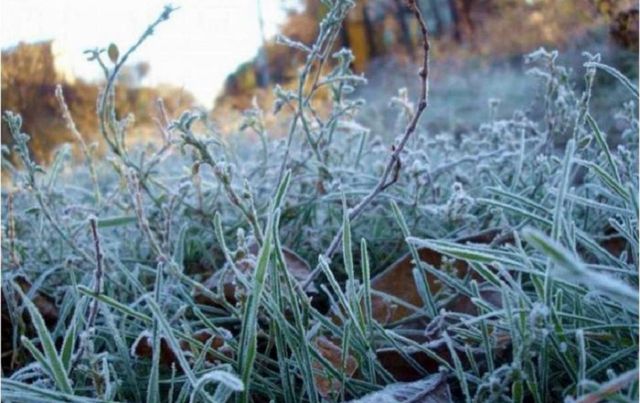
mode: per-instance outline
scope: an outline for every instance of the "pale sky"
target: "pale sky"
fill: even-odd
[[[174,0],[170,4],[180,7],[167,22],[162,23],[155,32],[130,59],[130,63],[144,60],[150,63],[151,68],[144,84],[166,83],[182,87],[194,94],[204,106],[211,107],[214,99],[223,86],[224,80],[240,64],[254,57],[262,41],[258,21],[257,4],[261,4],[267,38],[276,34],[278,26],[285,18],[281,0]],[[99,67],[92,62],[88,62],[82,52],[87,48],[106,47],[112,42],[118,44],[121,55],[160,14],[167,0],[2,0],[0,12],[0,46],[4,49],[21,41],[30,42],[54,38],[66,52],[65,61],[77,76],[90,79],[99,78]]]

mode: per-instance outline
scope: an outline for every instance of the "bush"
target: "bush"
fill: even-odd
[[[333,46],[351,1],[332,0],[313,47],[283,40],[306,56],[297,91],[275,89],[280,117],[291,121],[286,139],[271,139],[263,125],[264,111],[248,110],[243,125],[257,132],[260,142],[254,144],[221,137],[203,112],[187,111],[173,120],[158,103],[164,144],[157,148],[129,149],[124,145],[130,117],[118,118],[113,98],[115,78],[128,57],[174,10],[168,7],[130,50],[107,66],[99,50],[92,55],[103,67],[108,81],[98,101],[99,129],[111,152],[107,161],[97,161],[85,146],[85,167],[69,166],[64,147],[46,171],[32,160],[18,114],[5,113],[22,170],[3,162],[12,175],[12,187],[3,192],[3,396],[6,401],[225,401],[235,393],[240,401],[292,401],[407,399],[425,396],[470,401],[531,401],[637,399],[638,309],[638,126],[636,85],[592,55],[586,55],[584,91],[576,91],[569,71],[556,64],[557,53],[540,50],[527,57],[542,85],[544,117],[536,122],[517,110],[511,119],[493,120],[466,134],[430,133],[417,123],[428,104],[428,68],[426,52],[415,103],[404,89],[390,101],[398,108],[399,137],[374,135],[358,112],[365,102],[349,95],[367,80],[350,72],[351,52]],[[593,80],[600,70],[617,78],[632,95],[615,115],[626,127],[616,144],[600,131],[589,111]],[[404,254],[420,297],[419,307],[405,301],[402,289],[381,298],[375,275]],[[393,312],[400,305],[411,313],[398,320],[383,320],[377,313],[380,307]],[[329,109],[318,110],[315,96],[328,97]],[[402,379],[415,382],[389,386]],[[437,258],[428,264],[425,252]],[[390,353],[396,365],[383,358]],[[317,263],[312,271],[305,261]]]

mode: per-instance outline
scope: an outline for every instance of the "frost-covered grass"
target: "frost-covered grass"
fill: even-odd
[[[637,401],[638,309],[638,87],[594,56],[585,54],[584,91],[578,91],[571,73],[556,63],[557,53],[540,50],[528,56],[532,74],[541,92],[543,117],[533,122],[525,112],[514,111],[512,119],[494,119],[466,133],[428,132],[422,124],[409,134],[398,160],[391,159],[419,106],[402,89],[391,102],[398,112],[396,133],[379,133],[360,112],[365,100],[350,98],[355,86],[365,85],[365,79],[350,73],[350,51],[334,52],[333,43],[351,1],[334,0],[313,47],[282,41],[309,55],[296,90],[276,89],[281,116],[291,127],[286,139],[271,139],[262,121],[265,111],[248,111],[244,124],[259,133],[261,141],[248,145],[220,136],[204,114],[188,110],[178,117],[166,116],[159,102],[158,122],[164,143],[143,150],[125,148],[128,119],[116,116],[112,97],[115,78],[128,52],[110,64],[99,50],[90,54],[104,70],[107,86],[98,102],[100,130],[111,151],[106,161],[94,161],[91,147],[86,145],[84,166],[71,165],[66,147],[60,150],[52,166],[42,169],[29,156],[27,135],[22,133],[20,116],[6,113],[20,167],[2,166],[12,174],[12,187],[2,190],[3,399],[7,401],[227,401],[319,401],[357,398],[396,382],[397,375],[384,366],[375,352],[386,347],[405,357],[420,351],[436,364],[455,401],[595,401],[599,393],[614,401]],[[410,317],[428,322],[429,343],[411,337],[428,330],[375,321],[371,309],[371,278],[401,255],[423,246],[443,254],[441,268],[416,263],[415,279],[441,284],[440,290],[420,285],[423,303]],[[589,108],[595,74],[613,75],[628,92],[613,113],[624,128],[615,143],[599,130]],[[235,280],[234,304],[223,297],[224,289],[204,287],[207,276],[223,270]],[[289,249],[310,263],[315,282],[297,279],[287,270]],[[449,300],[469,298],[476,312],[452,312],[445,309]],[[474,275],[461,278],[452,274],[452,260],[466,261]],[[486,244],[462,244],[454,240],[480,233],[494,234]],[[329,358],[318,339],[333,340],[341,356]],[[313,110],[313,98],[328,95],[329,112]],[[173,11],[167,8],[140,40],[145,40]],[[388,165],[390,185],[374,191]],[[485,298],[487,289],[497,291],[499,298]],[[327,394],[321,381],[335,381]],[[332,71],[320,73],[318,66],[330,64]],[[203,330],[215,338],[199,338]]]

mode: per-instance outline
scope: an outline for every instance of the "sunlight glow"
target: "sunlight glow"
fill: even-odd
[[[181,8],[173,14],[170,21],[159,26],[154,35],[131,58],[132,63],[146,61],[150,63],[151,69],[143,84],[150,85],[165,83],[184,88],[192,93],[203,106],[211,107],[214,99],[222,88],[225,78],[240,64],[254,57],[262,39],[259,27],[257,5],[261,3],[266,37],[273,36],[285,15],[280,1],[232,0],[176,0],[171,4]],[[89,48],[106,47],[111,42],[117,43],[122,53],[137,39],[151,21],[158,16],[166,2],[158,0],[110,0],[106,1],[86,0],[3,0],[0,24],[0,46],[4,49],[22,41],[31,42],[54,39],[60,61],[68,72],[82,78],[92,80],[100,77],[97,65],[86,61],[82,51]]]

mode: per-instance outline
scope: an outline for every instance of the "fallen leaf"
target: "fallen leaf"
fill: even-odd
[[[39,291],[35,291],[32,296],[31,299],[34,304],[38,309],[42,316],[48,326],[53,326],[57,323],[59,314],[58,307],[56,306],[54,298]],[[20,286],[23,292],[28,296],[31,292],[32,284],[24,277],[19,276],[15,278],[15,282]]]
[[[420,344],[429,343],[429,349],[447,362],[452,362],[449,350],[444,343],[438,344],[442,328],[446,328],[446,322],[430,321],[424,316],[409,318],[415,312],[411,308],[392,302],[391,296],[417,308],[425,305],[418,291],[412,272],[415,266],[412,255],[408,253],[372,279],[372,289],[378,293],[372,297],[372,316],[384,326],[401,321],[394,326],[394,330],[401,331],[405,336]],[[424,376],[424,372],[417,369],[395,348],[383,348],[376,351],[377,356],[383,367],[401,381],[414,381]],[[480,299],[500,310],[502,303],[501,291],[485,281],[462,260],[454,260],[448,266],[449,274],[461,279],[467,277],[478,281]],[[442,307],[446,312],[456,312],[474,316],[478,314],[478,308],[467,295],[458,294]],[[437,372],[441,364],[430,356],[417,349],[408,349],[404,352],[427,373]],[[419,248],[418,253],[420,259],[438,270],[443,270],[443,254],[427,248]],[[459,239],[459,243],[488,243],[497,236],[497,232],[486,232],[477,236]],[[426,272],[426,278],[432,293],[435,294],[443,288],[442,283],[432,275]],[[493,333],[496,349],[501,350],[510,345],[510,338]],[[462,356],[463,365],[467,364]]]
[[[352,403],[399,403],[403,402],[420,403],[448,403],[452,401],[451,393],[444,374],[440,373],[436,373],[418,381],[407,383],[397,383],[388,385],[383,389],[379,391],[371,393],[359,399],[350,401]]]
[[[411,254],[406,254],[385,270],[374,277],[371,281],[372,289],[384,294],[395,297],[416,307],[421,307],[423,303],[414,280],[412,271],[415,266]],[[414,313],[413,309],[400,305],[392,305],[391,300],[379,295],[372,295],[372,316],[382,324],[388,324],[404,318]],[[417,251],[421,260],[437,268],[441,265],[442,254],[423,247]],[[431,275],[426,275],[432,293],[438,292],[442,287],[441,283]],[[462,261],[454,262],[458,277],[464,277],[467,273],[469,267]]]
[[[153,355],[153,337],[150,331],[143,331],[134,342],[131,348],[131,354],[136,357],[151,359]],[[161,364],[168,366],[175,362],[178,368],[179,364],[175,354],[166,340],[162,336],[160,339],[160,356],[159,360]]]
[[[141,358],[146,358],[151,359],[153,355],[153,337],[150,331],[142,331],[134,342],[131,348],[131,354],[136,357]],[[211,340],[210,348],[228,356],[231,350],[226,347],[225,340],[222,336],[213,334],[210,330],[205,329],[197,332],[192,335],[193,338],[205,344]],[[170,366],[171,364],[175,364],[177,368],[181,368],[175,353],[165,338],[160,336],[160,356],[159,360],[162,365]],[[190,350],[188,342],[184,340],[180,340],[180,347],[185,356],[192,359],[193,355]],[[216,363],[216,358],[213,353],[208,353],[206,359],[209,363]]]
[[[315,345],[322,356],[329,361],[332,365],[345,373],[345,377],[350,377],[354,374],[358,367],[358,363],[352,355],[347,354],[343,368],[342,358],[343,350],[327,338],[323,336],[318,336],[315,341]],[[326,371],[323,366],[319,361],[316,360],[311,363],[314,370],[314,381],[316,388],[322,397],[327,399],[342,387],[341,382]]]
[[[377,358],[380,363],[387,371],[393,375],[396,380],[406,382],[417,380],[424,376],[424,373],[432,373],[437,372],[441,364],[423,352],[415,349],[408,348],[403,352],[417,363],[425,372],[420,371],[412,366],[410,362],[394,347],[377,349],[376,354]],[[444,345],[440,347],[431,349],[432,352],[446,360],[450,360],[450,355],[448,349]]]
[[[621,235],[611,226],[607,226],[604,231],[606,238],[601,242],[601,246],[615,257],[621,256],[622,252],[628,249],[629,244],[625,238]],[[632,262],[633,258],[630,253],[627,256],[627,262],[630,263]]]
[[[423,301],[416,286],[412,271],[415,266],[412,255],[407,253],[382,272],[371,279],[371,287],[379,294],[385,294],[399,299],[415,307],[422,307]],[[398,304],[393,304],[390,299],[380,295],[372,295],[372,316],[383,325],[395,322],[413,314],[414,310]],[[460,300],[456,299],[445,308],[450,311],[472,314],[476,314],[476,308],[467,296],[459,296]],[[420,260],[438,269],[442,266],[443,254],[427,248],[419,248],[418,253]],[[458,239],[457,242],[464,243],[485,243],[489,242],[499,235],[499,231],[491,230],[476,235]],[[453,264],[455,277],[463,278],[468,274],[479,282],[484,280],[474,271],[470,271],[465,261],[455,260]],[[442,283],[432,275],[426,272],[426,278],[433,295],[442,289]],[[493,291],[486,289],[480,294],[485,298],[489,298],[493,304],[500,307],[501,297],[496,298]]]
[[[286,263],[288,272],[301,284],[305,283],[311,273],[311,269],[308,263],[301,257],[290,249],[283,247],[282,250],[285,262]],[[249,252],[257,256],[259,253],[258,245],[255,243],[249,246]],[[314,284],[312,283],[305,289],[310,293],[315,293],[318,291]]]
[[[22,303],[16,298],[17,294],[8,287],[10,290],[4,293],[4,286],[0,294],[1,320],[1,330],[2,370],[5,376],[10,375],[13,370],[22,366],[19,344],[17,349],[13,351],[13,338],[15,328],[25,329],[28,335],[35,335],[35,330],[32,325],[32,320],[26,311],[19,309]],[[24,293],[30,296],[31,300],[37,308],[49,329],[53,329],[58,322],[59,318],[59,311],[54,298],[38,290],[32,290],[32,283],[21,274],[12,277],[13,281],[18,284]]]
[[[208,289],[220,295],[223,295],[225,300],[234,306],[242,296],[243,292],[239,287],[236,275],[228,266],[211,275],[203,284]],[[287,269],[292,276],[298,283],[302,284],[309,278],[311,271],[309,264],[293,251],[283,247],[282,250]],[[257,263],[257,257],[259,253],[259,248],[257,244],[253,243],[247,249],[248,255],[241,257],[235,264],[238,270],[243,274],[248,275],[252,273]],[[217,301],[213,299],[199,290],[194,290],[194,298],[196,302],[202,305],[219,306],[221,301]],[[317,293],[317,289],[313,283],[307,289],[308,293],[313,294]]]
[[[449,350],[443,338],[441,338],[427,343],[423,343],[420,349],[413,347],[405,347],[402,355],[396,347],[381,348],[376,350],[376,356],[381,365],[399,381],[408,382],[415,381],[424,377],[424,373],[433,373],[439,370],[441,363],[423,351],[427,350],[441,358],[443,360],[453,365],[453,361]],[[510,334],[507,332],[496,332],[491,335],[494,343],[494,353],[498,356],[508,353],[511,342]],[[458,350],[458,356],[463,367],[469,367],[468,359],[464,351]],[[485,355],[483,349],[475,349],[474,354],[477,361],[482,360]],[[406,357],[407,356],[423,370],[416,369]]]

